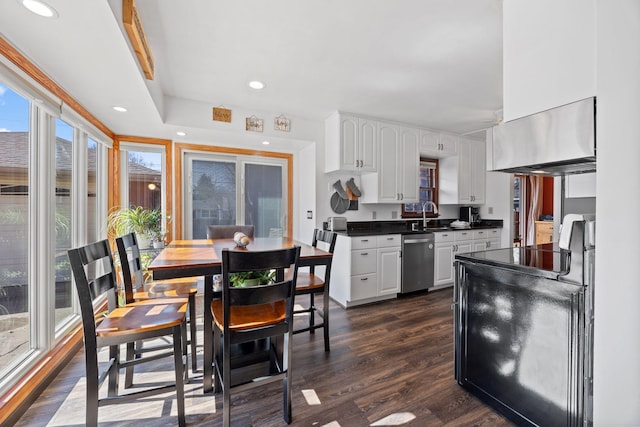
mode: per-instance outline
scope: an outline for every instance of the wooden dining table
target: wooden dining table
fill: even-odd
[[[183,277],[204,276],[204,304],[203,317],[204,321],[203,340],[204,351],[203,358],[204,367],[203,382],[203,391],[207,393],[213,391],[213,335],[212,324],[213,318],[209,305],[214,297],[213,282],[213,275],[221,273],[222,261],[221,255],[223,249],[250,251],[263,251],[290,248],[296,245],[301,247],[299,263],[299,267],[325,265],[332,259],[332,253],[292,239],[287,237],[267,238],[256,237],[244,248],[238,247],[233,239],[218,239],[174,240],[160,252],[147,268],[152,274],[154,280],[159,280]]]

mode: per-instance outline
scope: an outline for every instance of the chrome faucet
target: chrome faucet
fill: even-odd
[[[425,207],[430,204],[433,208],[433,212],[437,217],[439,212],[436,204],[432,201],[425,201],[422,205],[423,226],[424,229],[426,229],[429,221],[426,217],[426,211]]]

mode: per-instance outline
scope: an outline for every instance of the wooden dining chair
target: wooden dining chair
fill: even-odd
[[[125,303],[129,304],[135,301],[163,298],[188,298],[190,336],[188,342],[190,348],[193,373],[197,370],[197,335],[196,310],[197,278],[183,278],[148,282],[144,280],[141,256],[136,233],[130,233],[115,239],[121,266],[125,295]],[[128,344],[126,359],[137,357],[137,353],[157,350],[159,347],[144,348],[140,345]],[[126,370],[125,379],[125,387],[131,387],[133,375],[133,367]]]
[[[324,342],[325,352],[330,352],[329,331],[329,286],[332,258],[324,265],[325,269],[323,277],[316,275],[314,266],[309,267],[309,271],[298,271],[295,293],[297,297],[304,295],[309,295],[309,303],[306,307],[294,309],[294,315],[308,313],[308,326],[303,328],[295,329],[294,334],[305,332],[315,333],[315,329],[323,328],[324,334]],[[337,234],[330,231],[315,229],[313,235],[312,246],[317,248],[318,242],[325,242],[328,246],[328,251],[333,254],[337,238]],[[323,301],[322,311],[315,304],[315,296],[322,293]],[[315,316],[316,312],[322,319],[322,323],[315,324]],[[296,307],[300,306],[298,298],[296,301]]]
[[[291,423],[291,373],[292,333],[294,290],[297,274],[300,246],[295,246],[291,248],[267,251],[222,250],[222,298],[211,302],[214,336],[215,392],[223,391],[223,421],[225,427],[230,426],[230,398],[231,390],[243,391],[259,385],[283,380],[283,392],[284,420]],[[231,275],[238,272],[276,269],[276,278],[274,283],[249,287],[231,287]],[[270,369],[265,372],[250,369],[265,365]],[[253,349],[247,354],[242,354],[241,350],[247,347],[244,343]],[[285,279],[285,269],[290,269],[292,273]]]
[[[184,393],[183,374],[184,370],[183,347],[182,343],[187,303],[186,299],[169,299],[139,302],[117,308],[117,281],[110,246],[107,239],[78,248],[69,250],[68,255],[79,299],[83,325],[86,377],[86,426],[97,426],[98,407],[176,390],[179,426],[185,426]],[[145,339],[167,337],[173,341],[172,351],[168,355],[174,358],[175,382],[120,395],[118,392],[119,374],[120,369],[158,359],[157,354],[150,358],[121,361],[119,353],[120,345]],[[98,364],[98,349],[109,346],[109,362],[107,368],[101,371]],[[108,394],[106,398],[99,398],[99,388],[108,377]],[[106,295],[107,311],[96,313],[94,305],[99,308],[104,306],[104,300],[97,301],[102,295]]]
[[[207,239],[224,239],[233,238],[236,232],[242,232],[250,238],[254,237],[254,225],[207,225]]]

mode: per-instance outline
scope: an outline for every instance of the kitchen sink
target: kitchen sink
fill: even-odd
[[[450,227],[444,226],[437,226],[435,227],[428,227],[424,230],[427,231],[433,231],[446,230],[450,230]]]

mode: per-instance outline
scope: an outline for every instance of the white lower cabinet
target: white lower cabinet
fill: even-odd
[[[449,286],[453,284],[455,271],[453,265],[456,254],[495,249],[500,247],[500,235],[501,231],[498,227],[494,229],[470,230],[462,230],[439,232],[434,233],[435,238],[434,269],[434,287],[445,286]]]
[[[400,290],[401,265],[400,252],[400,247],[395,248],[381,248],[377,250],[378,268],[378,295],[393,294],[397,294]]]
[[[350,237],[342,235],[338,235],[333,258],[330,289],[330,297],[345,307],[391,298],[395,298],[400,289],[401,258],[401,235],[389,235]]]

